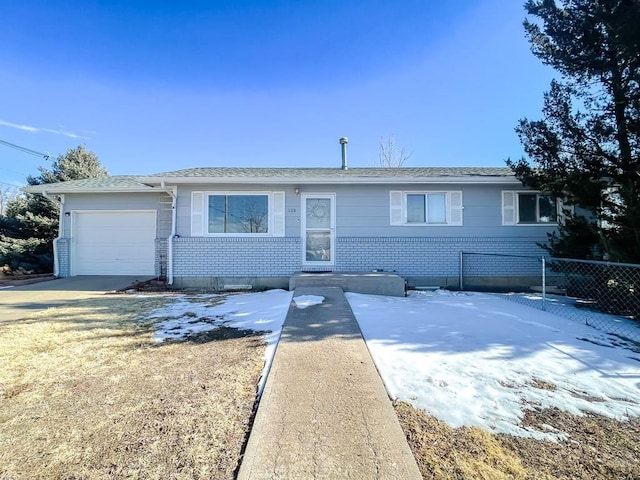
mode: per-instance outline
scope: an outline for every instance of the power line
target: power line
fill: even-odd
[[[15,144],[2,140],[0,140],[0,144],[4,145],[35,156],[42,157],[46,160],[49,160],[50,156],[48,153],[43,153],[24,147]]]
[[[0,180],[0,184],[4,185],[9,186],[20,188],[22,188],[22,186],[20,185],[9,183],[1,181]]]
[[[16,174],[27,177],[29,175],[22,172],[18,172],[14,170],[9,169],[2,167],[0,167],[0,171],[1,170],[15,174]]]

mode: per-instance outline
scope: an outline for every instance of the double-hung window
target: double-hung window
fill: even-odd
[[[437,191],[431,192],[409,191],[391,191],[390,196],[390,225],[462,225],[462,191]]]
[[[503,225],[525,225],[554,224],[558,224],[558,203],[554,198],[534,192],[524,192],[502,191],[502,220]]]
[[[284,192],[192,192],[191,231],[192,236],[284,236]]]

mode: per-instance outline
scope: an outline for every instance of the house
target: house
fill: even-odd
[[[60,277],[83,275],[122,275],[163,276],[174,286],[219,289],[224,285],[250,285],[254,287],[284,287],[295,272],[396,272],[411,285],[457,286],[460,273],[460,255],[462,251],[538,256],[544,253],[536,243],[546,241],[546,234],[556,228],[557,215],[554,201],[524,188],[508,168],[457,167],[453,168],[345,168],[339,168],[194,168],[143,176],[115,176],[25,187],[26,192],[42,194],[61,205],[59,237],[55,241],[55,274]],[[496,269],[501,260],[497,257],[469,275],[485,285],[512,285],[518,281],[529,282],[524,272],[512,267]]]

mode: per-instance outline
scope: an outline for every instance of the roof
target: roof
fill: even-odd
[[[434,183],[440,184],[499,183],[518,183],[512,171],[505,167],[423,167],[379,168],[260,168],[206,167],[180,170],[140,176],[113,176],[25,187],[23,191],[31,193],[104,192],[139,192],[150,191],[155,188],[180,184],[344,184],[389,184]]]
[[[442,167],[378,168],[257,168],[210,167],[186,169],[139,177],[138,180],[150,184],[158,184],[162,182],[169,184],[233,183],[266,184],[375,184],[387,183],[391,184],[422,183],[515,183],[515,177],[512,171],[505,167]]]
[[[116,176],[112,176],[75,180],[63,182],[35,185],[24,187],[23,191],[30,193],[56,193],[79,192],[86,192],[90,193],[97,192],[135,192],[152,190],[152,187],[144,184],[138,181],[136,176],[128,175],[120,175]]]
[[[218,178],[283,178],[287,179],[308,177],[315,178],[388,178],[413,177],[492,176],[513,176],[511,169],[504,167],[411,167],[387,168],[269,168],[204,167],[206,168],[193,168],[155,174],[143,178],[163,177],[168,178],[193,178],[197,177]]]

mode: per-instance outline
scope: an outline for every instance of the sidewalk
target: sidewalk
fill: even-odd
[[[283,328],[282,335],[265,387],[238,476],[238,480],[289,479],[388,479],[417,480],[421,477],[385,389],[367,349],[356,321],[340,287],[296,288],[294,296],[317,295],[326,298],[322,304],[300,310],[292,303]]]

